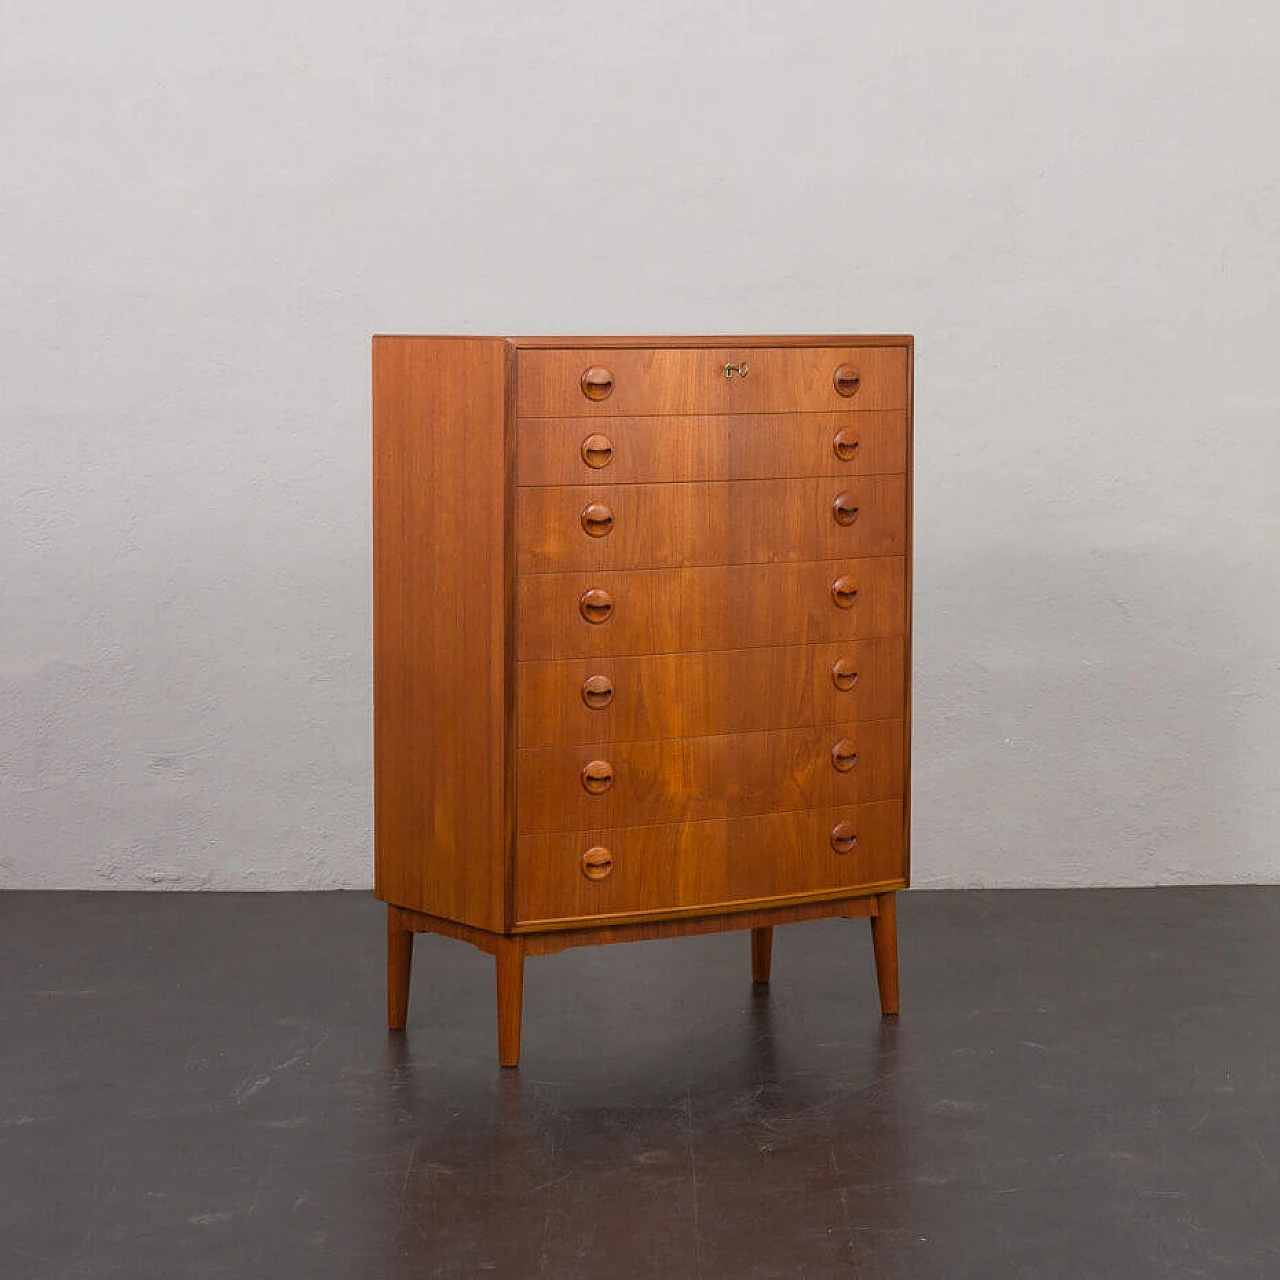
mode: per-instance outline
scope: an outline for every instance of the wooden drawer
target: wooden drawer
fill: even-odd
[[[517,759],[517,824],[519,833],[549,832],[738,817],[902,798],[905,760],[901,719],[755,733],[520,750]]]
[[[519,573],[541,573],[593,568],[651,568],[786,562],[904,554],[906,538],[906,485],[904,476],[878,476],[842,482],[834,479],[772,480],[614,486],[606,491],[591,486],[520,489],[517,502],[517,566]]]
[[[596,830],[591,832],[520,836],[517,841],[516,897],[517,919],[525,925],[592,918],[648,914],[702,908],[749,907],[765,900],[827,895],[874,886],[900,886],[905,878],[903,807],[897,800],[855,806],[797,811],[748,818]],[[584,875],[584,855],[592,848],[607,850],[608,872],[599,880]],[[850,852],[836,853],[831,834],[838,824],[849,824],[839,834],[857,836]],[[598,872],[607,857],[597,853],[592,859]]]
[[[903,636],[906,616],[905,561],[899,557],[811,563],[549,574],[520,577],[517,583],[517,646],[520,659],[690,652]],[[846,608],[836,603],[837,592],[852,603]],[[587,615],[606,618],[597,624],[586,620]]]
[[[906,410],[908,402],[908,349],[904,346],[866,347],[745,347],[521,349],[517,358],[517,413],[521,416],[577,416],[602,418],[623,415],[756,413],[863,409]],[[726,365],[745,366],[748,376],[725,376]],[[852,393],[844,396],[837,388],[837,371],[842,371],[842,385]],[[595,380],[592,399],[584,389],[584,379]]]
[[[517,701],[518,745],[527,747],[703,736],[901,717],[905,703],[905,646],[899,638],[825,644],[637,657],[580,658],[522,663],[519,668]]]
[[[576,418],[522,418],[516,431],[517,481],[521,486],[748,479],[906,473],[907,432],[905,411],[737,414],[709,416],[616,417],[603,424]]]

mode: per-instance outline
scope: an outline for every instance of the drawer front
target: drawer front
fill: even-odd
[[[726,818],[899,799],[903,796],[904,762],[903,721],[892,720],[745,734],[519,750],[517,757],[517,820],[519,833],[556,832]]]
[[[638,657],[581,658],[520,663],[517,694],[518,746],[531,747],[702,736],[898,718],[905,713],[905,648],[900,638],[826,644]]]
[[[833,479],[772,480],[614,486],[606,490],[588,486],[520,489],[517,500],[517,566],[520,573],[551,573],[590,568],[653,568],[805,561],[904,554],[906,533],[906,477],[878,476],[841,482]]]
[[[603,424],[576,418],[523,418],[517,424],[517,482],[523,486],[782,478],[906,473],[907,428],[905,411],[838,413],[793,413],[660,417],[616,417]]]
[[[620,415],[765,413],[798,411],[905,410],[908,402],[907,347],[811,347],[524,349],[517,354],[517,413],[521,416],[573,416],[607,418]],[[726,377],[726,365],[735,371]]]
[[[905,874],[903,808],[897,800],[846,807],[795,811],[748,818],[595,830],[591,832],[521,836],[517,838],[516,907],[519,923],[532,924],[653,913],[659,903],[664,911],[750,905],[761,901],[902,885]],[[847,851],[837,853],[833,840]]]
[[[808,563],[530,575],[517,580],[517,642],[519,658],[527,660],[587,656],[693,652],[903,636],[906,616],[904,558],[885,558]]]

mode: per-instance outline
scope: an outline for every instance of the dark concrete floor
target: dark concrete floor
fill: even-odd
[[[752,991],[746,934],[580,950],[528,961],[523,1065],[517,1074],[496,1068],[491,960],[458,942],[420,937],[408,1037],[384,1032],[382,910],[367,895],[0,895],[0,1278],[75,1278],[583,1277],[1152,1278],[1280,1277],[1280,889],[906,894],[901,907],[904,1016],[879,1020],[866,922],[821,922],[778,930],[771,991]]]

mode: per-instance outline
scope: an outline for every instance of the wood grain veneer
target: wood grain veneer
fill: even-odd
[[[520,488],[517,498],[517,528],[527,532],[518,543],[517,569],[520,574],[550,573],[593,568],[659,568],[812,561],[856,557],[901,556],[905,550],[906,485],[904,476],[867,477],[616,485],[606,490],[595,486]],[[587,528],[593,516],[598,527]]]
[[[580,419],[524,417],[517,421],[517,478],[521,486],[762,479],[791,477],[899,474],[906,472],[907,412],[841,412],[614,417],[604,424]],[[584,456],[584,444],[594,436],[603,441],[591,454],[592,466]]]
[[[907,403],[907,348],[722,347],[718,348],[521,349],[518,359],[517,412],[519,416],[587,416],[603,418],[629,414],[716,414],[865,409],[904,410]],[[607,397],[597,400],[583,393],[582,377],[589,370],[606,370],[613,381]],[[859,371],[859,389],[854,397],[842,396],[835,388],[835,370],[845,364]],[[748,366],[747,376],[725,377],[725,365]]]
[[[539,748],[519,751],[517,767],[518,832],[549,832],[722,817],[742,817],[784,810],[824,807],[903,797],[904,737],[901,719],[737,734]],[[583,785],[581,772],[595,760],[608,765],[611,779],[607,788],[594,793]],[[848,744],[857,757],[854,767],[842,772],[832,761],[836,744]]]
[[[704,736],[900,717],[905,681],[905,654],[897,637],[808,645],[625,657],[605,656],[520,663],[517,734],[520,747]],[[588,704],[582,690],[589,680],[604,681],[608,698],[598,708]]]
[[[875,559],[680,569],[582,572],[521,577],[517,586],[517,646],[520,659],[682,652],[901,636],[906,623],[905,566],[901,556]],[[603,591],[612,602],[612,614],[598,626],[585,621],[578,607],[583,594]],[[833,602],[833,584],[843,581],[858,594],[852,607],[843,610]]]
[[[407,1024],[413,932],[432,931],[473,943],[494,956],[500,1064],[519,1061],[524,957],[575,946],[750,928],[752,978],[769,980],[775,925],[833,915],[871,919],[882,1013],[898,1010],[895,895],[909,879],[913,342],[908,336],[377,338],[373,343],[374,743],[376,889],[387,905],[388,1026]]]
[[[746,818],[660,824],[519,836],[517,843],[516,899],[519,921],[528,924],[632,914],[679,908],[694,909],[792,898],[900,883],[903,837],[901,800],[860,805],[784,812]],[[582,852],[595,845],[608,848],[613,858],[613,872],[601,881],[590,881],[578,870]],[[835,853],[829,839],[832,828],[842,821],[852,824],[858,840],[849,854]]]
[[[508,581],[504,520],[508,463],[506,420],[507,355],[504,343],[492,340],[375,339],[373,379],[373,460],[374,808],[376,892],[385,901],[489,929],[503,928],[508,843],[505,808],[508,713],[504,667]],[[475,466],[477,451],[487,464]]]

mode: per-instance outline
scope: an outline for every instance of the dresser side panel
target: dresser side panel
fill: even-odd
[[[912,741],[913,643],[914,495],[914,335],[907,339],[906,364],[906,419],[905,606],[903,718],[904,722],[903,855],[903,874],[908,888],[911,882],[911,771],[913,752]]]
[[[508,458],[508,349],[502,340],[375,337],[373,344],[373,552],[375,865],[377,896],[388,903],[488,930],[503,930],[510,841],[507,788],[509,694],[506,656],[510,607],[507,555]]]

